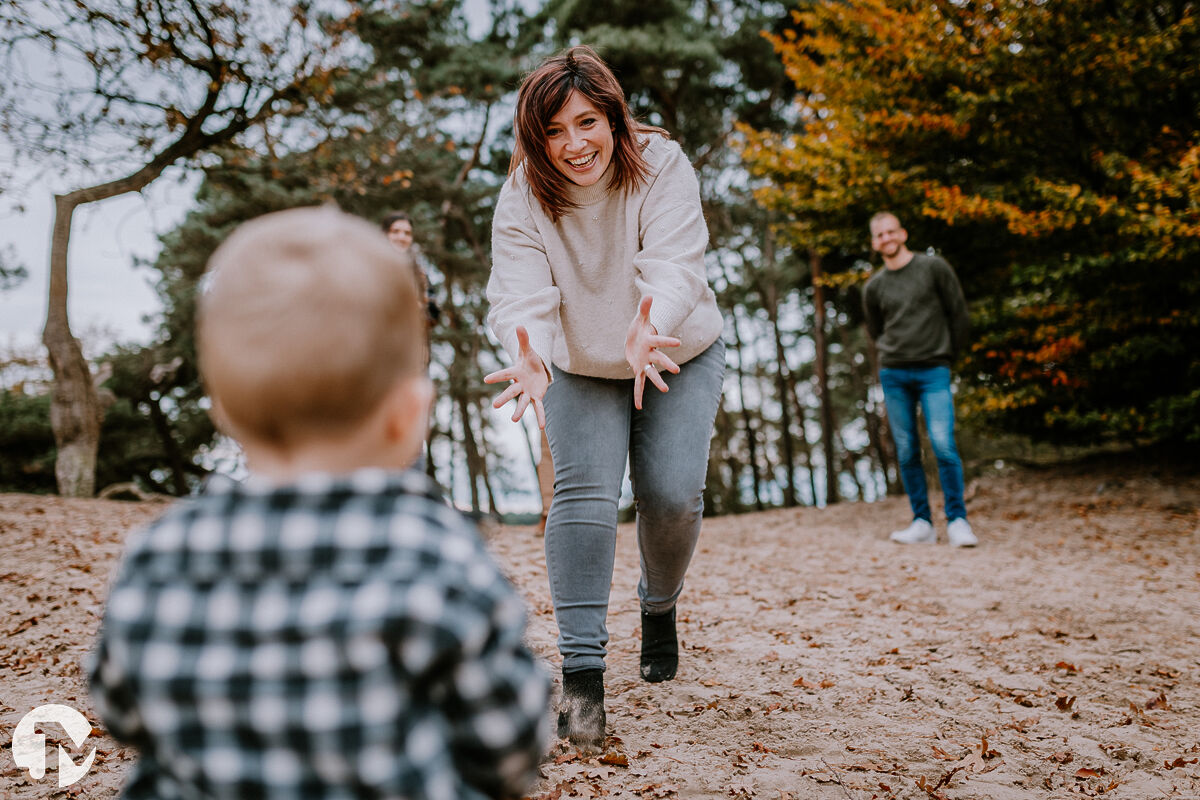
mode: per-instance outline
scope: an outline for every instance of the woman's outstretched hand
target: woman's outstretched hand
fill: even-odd
[[[654,386],[664,393],[669,389],[660,374],[662,370],[676,374],[681,370],[671,359],[657,349],[663,347],[678,347],[681,343],[678,338],[666,336],[660,336],[649,320],[649,313],[652,306],[652,297],[646,296],[641,301],[638,311],[629,327],[625,347],[626,358],[634,372],[634,404],[636,409],[641,410],[645,383],[647,377]]]
[[[517,326],[516,331],[519,350],[517,359],[513,366],[492,373],[484,377],[484,383],[499,383],[507,380],[512,382],[493,402],[493,407],[499,409],[512,398],[517,398],[516,408],[511,421],[518,422],[532,403],[540,430],[545,428],[545,415],[542,401],[550,382],[549,374],[541,358],[530,347],[528,334],[525,326]]]

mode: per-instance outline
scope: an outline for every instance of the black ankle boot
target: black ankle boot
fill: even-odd
[[[558,720],[558,736],[567,739],[582,752],[597,752],[603,749],[606,720],[604,702],[603,669],[586,669],[581,671],[565,672],[562,676],[562,695]]]
[[[641,615],[642,635],[640,669],[641,677],[648,682],[660,682],[674,679],[678,664],[678,646],[675,621],[675,611],[673,607],[668,613],[655,615],[643,611]]]

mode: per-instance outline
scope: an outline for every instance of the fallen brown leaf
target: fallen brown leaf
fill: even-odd
[[[1147,702],[1145,706],[1146,710],[1171,710],[1164,692],[1161,694]]]
[[[997,760],[991,764],[987,763],[993,759],[998,759],[1000,752],[989,747],[987,737],[983,734],[978,750],[973,751],[960,762],[960,767],[964,768],[971,772],[982,774],[997,768],[1003,761]]]

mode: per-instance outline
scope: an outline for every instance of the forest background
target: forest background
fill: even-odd
[[[1200,12],[1194,2],[1020,2],[775,2],[713,0],[490,2],[485,25],[467,24],[467,2],[134,0],[0,2],[1,55],[11,77],[0,89],[0,128],[20,166],[79,177],[78,188],[57,196],[45,343],[48,353],[9,352],[0,365],[0,490],[91,495],[97,488],[132,482],[145,491],[184,495],[232,452],[214,434],[195,367],[192,327],[196,287],[208,255],[233,227],[252,216],[297,205],[330,202],[372,220],[396,208],[410,212],[441,316],[431,335],[438,399],[427,468],[463,505],[483,514],[535,506],[536,432],[528,423],[517,438],[495,425],[483,376],[506,360],[485,326],[491,211],[512,152],[512,98],[522,76],[542,58],[572,43],[590,43],[613,65],[639,118],[670,130],[698,169],[710,232],[709,276],[726,317],[728,375],[711,450],[706,504],[709,514],[877,497],[900,489],[870,343],[862,326],[859,293],[872,268],[865,224],[880,207],[900,213],[914,249],[938,251],[956,268],[972,311],[972,343],[957,365],[960,445],[970,472],[1004,460],[1062,458],[1089,449],[1193,444],[1200,439],[1200,66]],[[75,208],[147,187],[167,169],[182,167],[201,176],[192,208],[149,264],[164,308],[154,342],[91,350],[71,332],[67,311],[69,221]],[[0,289],[27,279],[27,270],[0,251]],[[2,174],[9,202],[27,202],[41,184],[18,185]],[[34,51],[58,66],[48,75],[21,70]]]

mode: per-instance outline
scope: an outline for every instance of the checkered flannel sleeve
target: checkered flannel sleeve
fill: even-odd
[[[333,798],[351,797],[466,798],[518,796],[527,788],[548,741],[548,676],[522,642],[525,608],[486,551],[473,527],[457,513],[409,485],[415,478],[366,472],[333,484],[267,490],[219,488],[178,506],[132,541],[111,592],[90,675],[97,712],[114,737],[139,747],[139,766],[125,790],[125,798],[203,795],[208,797]]]

